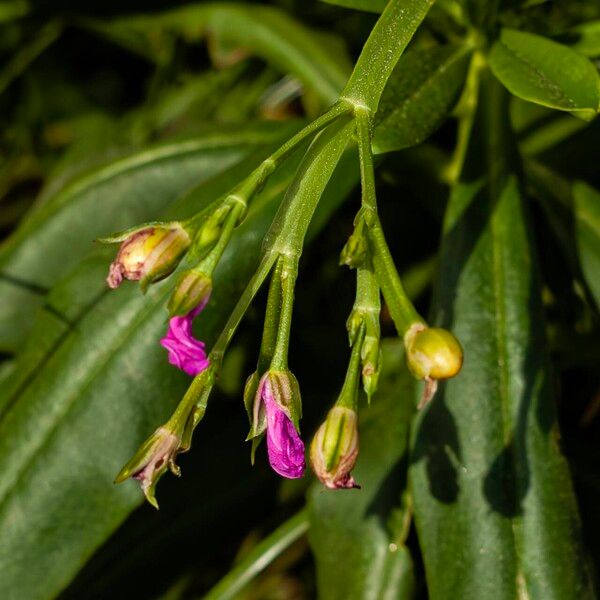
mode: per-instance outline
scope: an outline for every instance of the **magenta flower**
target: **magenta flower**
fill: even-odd
[[[207,302],[205,301],[183,316],[177,316],[170,318],[167,335],[160,340],[161,345],[167,349],[169,354],[169,363],[177,367],[186,373],[191,376],[195,376],[206,369],[209,365],[209,361],[206,354],[204,343],[193,336],[192,329],[192,323],[194,318],[201,312]]]
[[[297,383],[291,374],[283,372],[279,373],[267,372],[263,377],[260,383],[256,400],[261,403],[265,414],[268,456],[270,464],[274,471],[284,477],[293,479],[302,477],[305,469],[305,458],[304,445],[289,415],[289,409],[284,404],[290,405],[300,394],[293,394],[297,389]]]

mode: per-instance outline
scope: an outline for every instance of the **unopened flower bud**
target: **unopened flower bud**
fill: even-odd
[[[379,338],[367,336],[364,341],[361,349],[362,371],[362,377],[363,389],[367,395],[369,402],[373,395],[377,390],[381,365],[381,352]]]
[[[367,310],[359,308],[354,308],[347,321],[346,326],[348,331],[350,344],[353,346],[363,325],[365,328],[365,334],[361,345],[360,354],[362,369],[362,378],[363,388],[368,398],[369,402],[377,389],[381,364],[379,313],[378,307],[374,310]]]
[[[359,488],[351,474],[358,456],[359,443],[356,411],[342,406],[334,406],[329,412],[326,418],[317,431],[311,444],[310,457],[312,467],[316,475],[325,486],[331,489]]]
[[[340,265],[347,265],[351,268],[357,268],[365,264],[369,255],[369,247],[364,221],[361,219],[351,235],[348,239],[340,255]]]
[[[429,328],[422,324],[415,324],[407,332],[404,339],[408,365],[412,373],[419,379],[432,379],[437,380],[451,378],[458,374],[461,369],[463,360],[463,353],[459,342],[451,332],[441,328]]]
[[[149,503],[158,509],[158,504],[155,497],[155,488],[158,481],[168,468],[176,475],[180,476],[180,471],[174,461],[181,444],[181,439],[174,433],[165,427],[159,427],[144,443],[133,457],[122,469],[115,479],[115,483],[120,483],[130,478],[138,480],[145,496]]]
[[[212,290],[212,278],[200,272],[190,269],[183,272],[179,278],[178,282],[169,300],[167,308],[170,317],[182,316],[187,314],[198,306],[204,307],[207,303],[210,297]]]
[[[177,222],[172,223],[152,225],[135,230],[125,237],[117,236],[100,241],[108,242],[123,241],[118,253],[110,268],[107,283],[112,288],[117,288],[124,279],[139,281],[143,291],[150,284],[165,278],[173,272],[190,246],[191,240],[185,229]]]

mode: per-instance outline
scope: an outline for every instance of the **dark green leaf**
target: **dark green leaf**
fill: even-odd
[[[0,598],[41,599],[54,597],[70,580],[85,561],[143,499],[134,482],[116,487],[111,482],[121,466],[175,405],[190,379],[167,364],[165,352],[157,342],[165,330],[166,312],[163,305],[173,283],[169,280],[156,285],[144,297],[136,285],[126,285],[112,293],[92,277],[101,275],[102,257],[79,267],[49,295],[47,308],[42,312],[28,351],[29,359],[12,372],[0,404],[0,467],[3,473],[0,483]],[[215,275],[215,288],[211,301],[195,325],[210,346],[256,264],[263,237],[297,163],[293,162],[277,172],[252,207],[249,216],[236,233]],[[344,156],[319,205],[318,221],[335,209],[357,179],[355,156]],[[181,201],[187,211],[197,210],[232,187],[247,169],[243,165],[200,187]],[[108,194],[111,190],[102,179],[96,184]],[[56,531],[61,531],[61,543],[56,545]]]
[[[179,32],[190,41],[197,41],[203,36],[208,34],[211,47],[217,61],[228,63],[243,57],[245,52],[255,54],[271,63],[285,74],[295,75],[326,104],[336,100],[350,72],[350,66],[345,55],[331,55],[319,36],[283,12],[273,7],[227,3],[191,5],[155,15],[144,15],[122,18],[105,23],[96,22],[91,25],[94,29],[125,44],[137,47],[140,53],[148,53],[154,41],[168,39],[171,31]]]
[[[600,308],[600,192],[582,182],[576,182],[573,188],[573,194],[575,218],[575,229],[578,252],[582,270],[588,285],[596,301],[598,307]]]
[[[560,450],[547,360],[539,283],[528,218],[515,169],[516,150],[509,133],[506,94],[489,76],[484,77],[480,109],[462,178],[452,193],[446,217],[434,322],[452,329],[463,345],[465,360],[462,373],[445,384],[417,421],[414,431],[411,477],[417,529],[425,565],[430,599],[459,598],[463,600],[531,598],[589,599],[594,598],[580,539],[580,526],[568,468]]]
[[[408,429],[413,410],[414,380],[407,372],[401,343],[397,340],[384,344],[383,367],[379,390],[370,407],[363,406],[360,413],[360,454],[354,473],[355,479],[362,486],[361,490],[326,490],[317,482],[310,491],[308,497],[310,521],[309,539],[316,559],[319,596],[323,600],[376,598],[381,599],[409,599],[414,597],[414,575],[409,551],[400,544],[394,545],[399,532],[398,523],[402,518],[398,514],[406,476],[405,454],[407,449]]]
[[[30,328],[34,311],[43,302],[46,291],[73,266],[93,250],[93,240],[136,223],[155,220],[180,196],[192,187],[208,180],[257,152],[263,153],[282,142],[295,127],[256,127],[240,132],[208,134],[202,137],[166,144],[138,153],[105,166],[75,180],[38,206],[0,250],[0,290],[3,300],[0,306],[0,349],[9,353],[18,350]],[[176,216],[189,216],[190,212],[185,210]]]
[[[324,2],[348,8],[378,13],[383,11],[387,4],[388,0],[323,0]]]
[[[375,120],[375,128],[373,144],[376,152],[387,152],[404,148],[420,143],[432,134],[446,119],[459,96],[465,79],[468,66],[469,49],[464,47],[441,46],[408,51],[399,60],[384,90]]]
[[[556,109],[570,111],[581,118],[589,120],[597,114],[600,104],[600,78],[594,65],[586,58],[568,47],[537,35],[506,28],[501,31],[499,39],[493,45],[489,55],[489,64],[497,78],[517,97]]]

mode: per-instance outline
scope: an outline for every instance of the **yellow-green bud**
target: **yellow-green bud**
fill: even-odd
[[[133,231],[128,237],[124,238],[118,253],[110,268],[107,283],[112,288],[117,288],[124,278],[131,280],[139,280],[141,287],[145,290],[149,284],[161,280],[172,273],[190,246],[191,240],[186,230],[177,222],[172,223],[152,225]],[[106,239],[111,242],[111,237]]]
[[[212,278],[203,273],[190,269],[183,272],[179,278],[178,282],[169,300],[167,308],[170,317],[187,315],[191,311],[199,306],[205,306],[209,299],[212,291]]]
[[[415,324],[409,329],[404,338],[408,366],[412,373],[419,379],[433,380],[446,379],[456,376],[460,372],[463,361],[463,352],[460,344],[452,333],[442,328],[429,328],[422,324]]]
[[[361,219],[343,248],[340,257],[340,265],[346,264],[351,268],[356,268],[364,265],[369,256],[369,248],[367,236],[364,230],[364,221]]]
[[[348,408],[340,406],[334,406],[329,412],[326,419],[317,430],[310,447],[310,458],[313,470],[321,482],[330,489],[351,488],[359,487],[350,473],[355,465],[359,449],[359,444],[356,412]]]

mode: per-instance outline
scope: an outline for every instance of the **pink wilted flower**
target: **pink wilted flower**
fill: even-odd
[[[301,411],[299,388],[297,381],[291,372],[270,370],[265,373],[258,384],[253,407],[253,424],[249,439],[255,438],[262,435],[266,431],[269,462],[274,471],[284,477],[292,479],[303,477],[305,467],[305,458],[304,445],[298,433],[298,421]]]
[[[206,354],[205,344],[193,336],[192,325],[193,320],[202,310],[206,304],[207,298],[184,316],[175,316],[170,319],[167,334],[160,341],[161,345],[167,349],[169,354],[169,363],[179,368],[189,375],[195,376],[206,369],[210,364]]]

